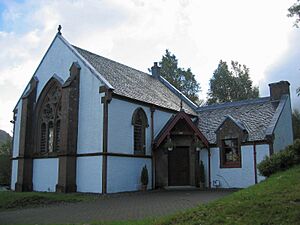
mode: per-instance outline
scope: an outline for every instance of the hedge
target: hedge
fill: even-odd
[[[267,177],[279,171],[282,171],[292,167],[292,166],[296,164],[300,164],[300,139],[296,139],[293,144],[288,146],[283,150],[279,152],[275,153],[269,157],[268,156],[260,163],[259,163],[257,167],[259,171],[260,175]]]

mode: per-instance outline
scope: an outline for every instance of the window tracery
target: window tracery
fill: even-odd
[[[40,108],[38,117],[39,141],[39,152],[56,152],[60,150],[61,130],[61,87],[55,83],[48,91],[44,97],[43,102]]]

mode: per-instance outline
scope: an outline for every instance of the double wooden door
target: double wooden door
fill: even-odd
[[[177,147],[171,151],[169,151],[168,156],[168,185],[171,186],[183,186],[190,185],[189,170],[189,148],[187,147]]]

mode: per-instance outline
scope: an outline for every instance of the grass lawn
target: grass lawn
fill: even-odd
[[[34,207],[52,204],[54,204],[66,202],[77,202],[82,201],[91,200],[95,198],[93,195],[87,195],[76,193],[69,194],[57,193],[30,192],[19,192],[5,191],[1,191],[0,194],[0,210],[4,210],[8,209],[28,207]]]
[[[175,224],[188,225],[199,224],[204,225],[208,224],[212,225],[221,224],[226,224],[231,225],[238,224],[247,225],[264,224],[285,225],[300,224],[300,166],[297,166],[287,171],[278,173],[259,184],[237,192],[214,202],[199,206],[196,208],[171,216],[154,220],[128,221],[102,222],[87,223],[89,224],[100,225],[104,224],[111,225],[128,224],[137,225],[151,224],[154,225],[171,225]]]

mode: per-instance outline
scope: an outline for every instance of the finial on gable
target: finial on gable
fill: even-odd
[[[60,36],[62,33],[61,32],[62,26],[60,24],[58,27],[58,32],[57,32]]]

